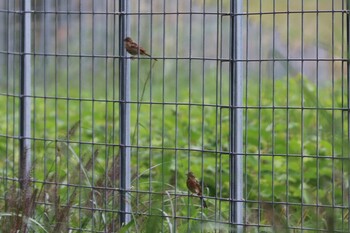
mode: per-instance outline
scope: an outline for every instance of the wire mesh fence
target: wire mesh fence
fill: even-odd
[[[350,171],[349,162],[349,42],[349,0],[268,1],[257,0],[125,1],[95,1],[0,0],[0,73],[0,99],[1,107],[0,146],[2,154],[0,165],[0,232],[49,232],[323,232],[346,232],[350,231],[349,202]]]

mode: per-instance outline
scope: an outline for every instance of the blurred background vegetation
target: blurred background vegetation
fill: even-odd
[[[348,110],[348,96],[346,28],[346,1],[314,0],[301,1],[275,0],[243,0],[243,60],[239,63],[243,66],[244,191],[246,232],[281,232],[287,228],[296,233],[302,228],[345,232],[349,230],[349,213]],[[22,196],[11,179],[17,178],[19,119],[21,20],[21,1],[10,1],[0,1],[0,19],[4,26],[0,28],[1,104],[0,147],[5,159],[0,162],[2,174],[2,199],[0,203],[3,229],[20,220],[8,217],[27,209],[28,203],[35,203],[29,221],[37,232],[63,231],[68,228],[117,231],[118,221],[118,181],[119,105],[118,48],[118,1],[33,1],[32,55],[33,127],[33,183],[32,202],[24,200],[22,206],[13,200]],[[229,1],[198,0],[186,1],[153,1],[130,2],[130,36],[160,60],[153,66],[150,60],[138,59],[131,61],[131,131],[136,134],[132,139],[132,187],[131,194],[133,221],[122,229],[142,232],[169,231],[176,228],[178,232],[228,230],[229,212],[229,109],[229,15]],[[205,183],[209,209],[201,211],[199,200],[187,196],[185,181],[187,170],[191,170]],[[189,222],[185,217],[197,218]],[[93,187],[110,187],[105,190]]]

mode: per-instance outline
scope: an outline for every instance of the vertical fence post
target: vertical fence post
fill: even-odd
[[[20,156],[19,175],[21,188],[25,189],[28,184],[28,180],[30,175],[31,165],[31,147],[30,149],[31,141],[31,96],[31,40],[31,0],[22,0],[22,44],[21,51],[22,49],[21,60],[21,71],[20,94],[20,135],[19,139],[20,143]]]
[[[120,105],[119,110],[120,124],[119,122],[120,130],[120,188],[121,192],[120,199],[120,224],[124,224],[128,223],[131,219],[130,211],[131,211],[128,191],[130,188],[130,182],[131,178],[130,173],[130,77],[129,60],[125,59],[126,53],[123,40],[127,37],[127,33],[129,28],[128,15],[126,14],[128,11],[128,0],[119,0],[119,51],[120,58],[119,59],[119,97]]]
[[[230,102],[230,179],[230,197],[231,201],[230,206],[230,219],[231,223],[237,224],[235,232],[243,232],[243,156],[243,132],[242,100],[243,91],[242,82],[243,76],[241,63],[242,57],[242,16],[237,14],[242,12],[242,0],[231,0],[230,15],[231,15],[230,26]]]
[[[348,140],[347,138],[348,142],[346,149],[348,153],[348,161],[347,165],[348,171],[348,186],[350,186],[350,159],[349,155],[350,133],[350,14],[350,0],[347,0],[346,5],[347,12],[346,17],[346,33],[347,39],[346,44],[347,42],[347,56],[346,54],[347,60],[347,75],[346,73],[347,79],[347,124],[348,130],[347,129]],[[350,218],[348,215],[348,229],[350,229]],[[348,207],[350,204],[350,195],[348,195]]]

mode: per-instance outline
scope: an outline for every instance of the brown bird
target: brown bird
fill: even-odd
[[[186,183],[188,188],[191,192],[196,194],[196,195],[200,197],[200,198],[203,203],[203,207],[206,208],[207,208],[207,205],[202,195],[202,191],[200,183],[198,182],[196,178],[192,172],[188,172],[187,177],[187,181]]]
[[[138,54],[147,56],[152,58],[146,51],[146,50],[133,41],[130,37],[126,37],[124,40],[124,45],[128,53],[134,56]],[[153,59],[157,61],[156,57],[155,59],[154,57]]]

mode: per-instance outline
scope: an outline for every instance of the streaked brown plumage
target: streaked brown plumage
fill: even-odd
[[[146,51],[146,50],[133,41],[130,37],[126,37],[124,40],[124,44],[125,48],[129,54],[133,55],[134,56],[138,54],[143,55],[150,57],[152,57]],[[153,59],[157,61],[157,59],[153,58]]]
[[[189,190],[193,193],[194,193],[200,197],[201,201],[203,201],[203,207],[206,208],[207,208],[207,205],[202,195],[202,191],[200,183],[197,180],[192,172],[188,172],[187,177],[187,181],[186,183]]]

